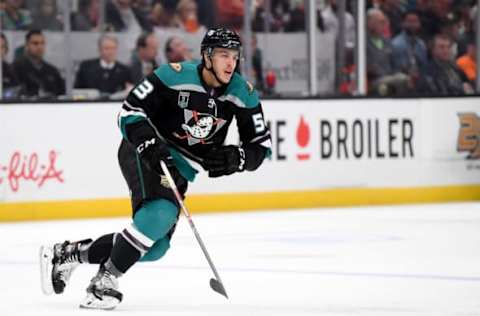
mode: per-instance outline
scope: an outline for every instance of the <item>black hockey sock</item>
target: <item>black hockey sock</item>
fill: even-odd
[[[110,259],[111,262],[119,272],[124,273],[139,260],[141,256],[141,252],[134,247],[122,234],[118,234],[114,245],[111,252]]]
[[[82,262],[85,262],[85,257],[88,263],[95,264],[99,264],[107,259],[110,255],[113,245],[114,238],[115,234],[111,233],[112,234],[107,234],[100,237],[93,242],[88,248],[84,250],[80,250],[80,257]]]
[[[123,274],[144,255],[150,250],[154,243],[155,242],[138,230],[134,224],[132,224],[124,229],[122,232],[116,235],[115,241],[111,252],[110,259],[107,263],[114,266],[119,273]]]

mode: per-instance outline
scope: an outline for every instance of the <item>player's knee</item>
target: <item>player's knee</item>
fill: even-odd
[[[163,257],[169,248],[170,246],[170,241],[168,237],[166,237],[159,240],[158,240],[150,249],[141,259],[141,261],[154,261],[158,260]]]
[[[156,241],[161,239],[166,236],[170,229],[173,227],[177,220],[178,210],[175,204],[165,199],[159,199],[145,202],[135,215],[133,220],[136,227],[139,231],[152,240]]]

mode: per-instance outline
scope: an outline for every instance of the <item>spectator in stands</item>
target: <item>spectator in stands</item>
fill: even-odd
[[[290,17],[285,29],[286,32],[301,32],[305,31],[306,27],[306,25],[305,10],[303,1],[295,1],[295,2],[292,9],[290,10],[289,15]],[[319,13],[316,17],[321,19],[321,15]]]
[[[389,22],[389,31],[388,38],[394,37],[401,32],[402,28],[401,29],[402,23],[402,9],[401,0],[382,0],[379,7],[387,17]]]
[[[436,34],[440,33],[441,27],[447,22],[449,18],[448,16],[451,11],[451,0],[430,0],[426,9],[420,13],[420,17],[422,26],[422,32],[420,35],[427,44]]]
[[[142,16],[146,17],[150,14],[152,7],[152,0],[131,0],[131,7],[138,10],[138,11],[142,13]]]
[[[458,57],[459,49],[460,34],[459,33],[459,23],[458,25],[459,20],[456,17],[452,16],[448,16],[446,20],[444,22],[439,28],[439,33],[437,34],[441,34],[445,35],[450,38],[451,42],[452,59],[456,59]],[[463,53],[465,52],[464,50]]]
[[[144,33],[139,36],[136,43],[136,48],[132,55],[130,67],[131,69],[131,76],[134,84],[138,83],[146,76],[153,72],[158,66],[156,60],[158,53],[158,49],[159,43],[157,38],[155,34],[151,32],[152,33]]]
[[[255,0],[254,13],[252,23],[252,30],[255,32],[264,32],[266,21],[271,32],[284,32],[288,27],[291,31],[291,25],[289,25],[292,18],[291,8],[291,4],[290,0],[270,0],[270,12],[267,13],[265,7],[266,5],[265,0]],[[305,23],[298,20],[302,18],[302,11],[297,11],[293,13],[293,19],[297,20],[298,28],[303,28]],[[317,16],[319,30],[323,31],[323,19],[320,13]]]
[[[131,0],[107,0],[105,12],[105,22],[108,30],[115,32],[124,32],[141,33],[143,30],[148,32],[152,30],[152,26],[147,16],[144,15],[143,12],[138,9],[131,6]]]
[[[473,89],[467,78],[452,60],[451,45],[452,43],[450,38],[442,34],[437,34],[433,39],[431,49],[431,59],[426,68],[422,72],[417,87],[419,94],[438,95],[460,95],[473,93]]]
[[[44,58],[46,43],[45,38],[40,30],[31,30],[26,34],[25,41],[24,55],[18,58],[13,65],[14,70],[17,75],[22,88],[22,94],[28,97],[47,98],[61,95],[65,93],[65,83],[60,74],[57,68],[45,61]]]
[[[244,0],[216,0],[217,24],[230,29],[237,31],[241,30],[243,26],[244,10]]]
[[[467,52],[456,60],[456,63],[459,68],[465,75],[467,77],[471,84],[475,84],[476,80],[476,48],[474,39],[470,39],[470,40],[467,46]]]
[[[177,36],[173,36],[168,38],[165,44],[165,55],[169,63],[174,63],[193,60],[191,50],[187,46],[184,40]]]
[[[252,47],[252,61],[253,77],[255,80],[255,88],[260,91],[264,91],[264,86],[263,63],[263,59],[262,52],[258,46],[258,42],[256,34],[252,34],[252,39],[251,43]]]
[[[29,29],[32,22],[30,12],[22,8],[24,0],[3,0],[4,10],[0,10],[0,18],[2,22],[2,30],[25,30]]]
[[[176,27],[175,12],[176,4],[173,6],[168,5],[168,3],[163,3],[158,1],[153,4],[152,9],[149,16],[149,20],[153,27],[161,27],[159,28],[168,27]]]
[[[339,22],[337,16],[337,0],[327,0],[325,7],[321,11],[321,15],[323,20],[324,32],[332,32],[335,36],[337,38],[339,30]],[[355,44],[355,31],[356,33],[355,25],[355,21],[352,15],[347,11],[345,11],[345,43],[348,48],[353,48]]]
[[[373,94],[388,95],[405,93],[407,86],[408,77],[404,74],[399,72],[394,72],[393,65],[393,52],[389,41],[384,38],[384,29],[388,22],[387,18],[381,10],[373,8],[368,10],[367,15],[367,76],[370,88],[368,93]]]
[[[416,77],[418,76],[419,69],[424,67],[427,63],[427,48],[425,43],[419,36],[421,29],[421,23],[419,15],[416,11],[408,11],[403,15],[402,32],[392,39],[391,43],[393,51],[393,67],[395,71],[400,71],[406,74]]]
[[[35,3],[35,7],[32,10],[32,28],[37,29],[53,31],[59,31],[63,30],[63,23],[57,9],[57,4],[56,0],[39,0]]]
[[[457,25],[458,47],[457,56],[461,56],[466,54],[468,45],[470,41],[470,37],[475,33],[475,19],[476,18],[472,19],[472,14],[475,14],[475,10],[472,7],[472,2],[468,0],[461,0],[454,8],[454,15],[457,19]]]
[[[105,34],[100,37],[98,41],[99,58],[87,60],[82,62],[77,73],[74,88],[85,89],[95,89],[99,90],[103,97],[107,97],[111,94],[127,90],[131,87],[132,83],[130,69],[125,65],[117,61],[118,47],[118,40],[111,35]]]
[[[73,13],[71,18],[72,24],[72,30],[77,31],[84,31],[99,30],[100,8],[100,0],[79,0],[78,5],[78,11]]]
[[[176,16],[178,25],[181,29],[189,33],[196,33],[205,34],[206,30],[204,26],[200,25],[198,19],[198,8],[197,3],[193,0],[180,0],[177,6],[176,12]]]
[[[215,18],[216,20],[215,13],[216,13],[214,9],[215,1],[216,0],[200,0],[202,1],[197,1],[198,9],[198,16],[199,22],[200,24],[206,26],[204,27],[210,28],[215,26]]]
[[[14,71],[12,66],[6,61],[6,57],[8,52],[8,43],[7,39],[3,33],[0,33],[0,51],[2,64],[2,68],[3,98],[12,98],[18,96],[19,84],[17,77]]]

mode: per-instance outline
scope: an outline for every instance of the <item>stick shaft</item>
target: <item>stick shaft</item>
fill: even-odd
[[[183,201],[175,183],[165,163],[162,161],[160,161],[161,167],[174,194],[184,214],[187,218],[190,226],[193,231],[197,241],[201,248],[204,255],[207,260],[210,267],[213,272],[216,279],[224,286],[219,275],[206,248],[198,232],[188,211]]]

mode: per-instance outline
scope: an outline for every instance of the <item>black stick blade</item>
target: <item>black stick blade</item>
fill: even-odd
[[[211,279],[210,280],[210,285],[213,290],[220,294],[224,296],[228,299],[228,296],[224,287],[222,283],[221,283],[217,280],[213,278]]]

